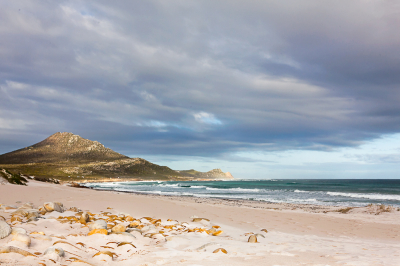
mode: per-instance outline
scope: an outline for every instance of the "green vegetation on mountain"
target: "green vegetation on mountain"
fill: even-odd
[[[22,185],[26,185],[27,179],[25,178],[20,174],[14,174],[5,169],[0,169],[0,183],[3,179],[4,180],[9,183],[13,184]]]

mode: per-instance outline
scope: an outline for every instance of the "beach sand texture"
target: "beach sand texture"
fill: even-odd
[[[356,208],[345,214],[336,211],[335,207],[314,210],[308,206],[254,203],[247,201],[230,201],[181,197],[168,197],[132,194],[108,191],[101,191],[30,181],[27,187],[8,184],[0,185],[0,220],[5,220],[13,230],[11,234],[0,240],[0,255],[0,265],[177,265],[360,265],[400,265],[400,211],[378,213],[370,208]],[[38,219],[32,214],[28,223],[26,213],[35,213],[32,209],[39,210],[47,202],[59,202],[63,204],[63,212],[54,211],[40,214]],[[105,220],[108,229],[89,234],[96,220]],[[82,212],[87,212],[90,222],[81,221]],[[249,242],[255,235],[257,239],[256,243]]]

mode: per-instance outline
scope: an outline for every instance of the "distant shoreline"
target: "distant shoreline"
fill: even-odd
[[[104,191],[116,193],[120,193],[137,195],[149,197],[156,199],[162,199],[182,201],[189,201],[194,203],[231,206],[240,207],[245,207],[261,209],[272,210],[303,210],[303,211],[319,213],[336,212],[344,207],[341,206],[325,205],[302,204],[284,203],[277,203],[265,201],[259,201],[243,199],[233,199],[225,198],[207,197],[207,198],[188,195],[181,195],[177,196],[171,195],[163,195],[143,192],[131,191],[121,191],[109,189],[98,189],[91,187],[87,187],[85,188],[101,192]],[[356,208],[364,208],[362,207],[353,207]]]
[[[399,201],[400,197],[398,193],[400,182],[395,180],[387,180],[377,189],[375,180],[370,180],[360,183],[350,180],[322,180],[235,180],[232,182],[229,180],[210,180],[203,182],[199,180],[185,180],[165,182],[156,180],[152,181],[148,180],[144,181],[121,180],[117,180],[113,182],[82,182],[82,186],[90,186],[97,190],[109,190],[119,192],[123,192],[136,193],[145,195],[158,196],[194,198],[205,198],[217,200],[235,201],[235,200],[252,204],[255,203],[259,206],[267,206],[267,208],[278,208],[275,204],[284,204],[286,209],[299,208],[304,205],[308,208],[317,209],[326,211],[325,207],[341,208],[352,207],[350,208],[365,207],[369,205],[377,205],[392,206],[393,208],[400,209]],[[396,186],[397,190],[393,190]]]

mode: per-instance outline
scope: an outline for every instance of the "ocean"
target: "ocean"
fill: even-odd
[[[208,198],[238,199],[279,203],[309,204],[320,205],[361,207],[370,204],[379,204],[390,205],[400,207],[400,180],[386,179],[373,180],[369,179],[360,180],[360,179],[353,180],[337,179],[333,180],[321,179],[295,179],[291,180],[286,179],[282,180],[240,180],[218,181],[166,181],[122,182],[90,183],[85,183],[86,186],[101,190],[112,190],[124,192],[132,192],[161,195],[184,196]]]

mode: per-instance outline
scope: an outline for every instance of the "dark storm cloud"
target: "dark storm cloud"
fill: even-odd
[[[400,8],[396,1],[353,1],[344,3],[336,1],[153,1],[94,1],[0,1],[0,153],[32,144],[57,131],[67,131],[98,141],[124,154],[157,154],[213,156],[241,151],[300,149],[330,150],[336,147],[355,146],[364,141],[400,131],[400,109],[397,104],[400,99],[400,36],[397,32],[400,25]]]

